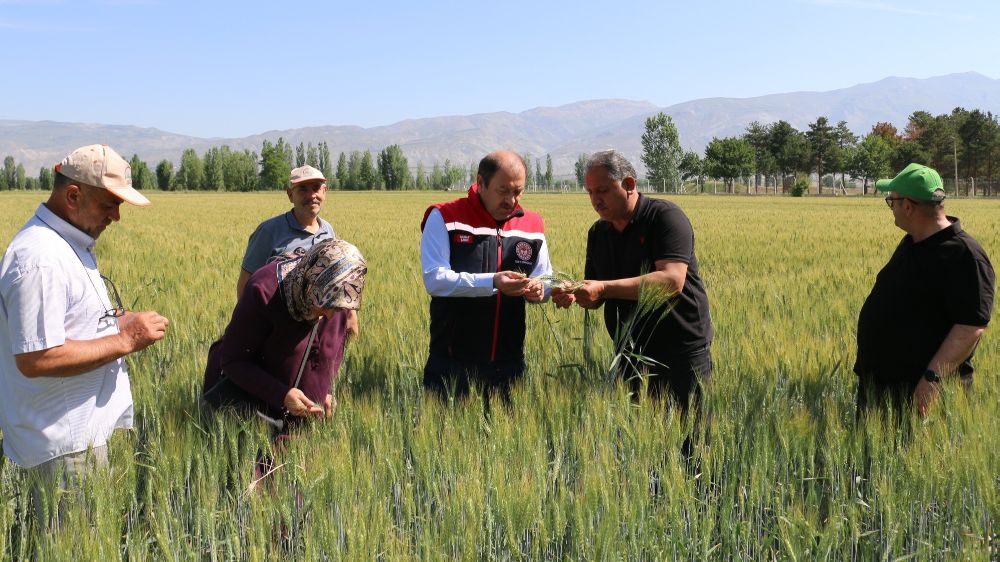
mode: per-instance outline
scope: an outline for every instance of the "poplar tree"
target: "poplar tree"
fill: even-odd
[[[645,131],[642,136],[641,141],[643,149],[641,159],[647,170],[647,179],[653,185],[663,189],[676,185],[679,180],[679,166],[683,153],[679,140],[678,132],[670,116],[661,112],[656,115],[647,118],[645,122]]]

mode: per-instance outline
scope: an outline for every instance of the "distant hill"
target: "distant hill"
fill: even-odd
[[[556,175],[570,176],[577,155],[611,147],[620,149],[639,166],[640,140],[645,118],[662,110],[674,118],[684,148],[701,151],[711,138],[739,134],[754,120],[764,123],[785,119],[801,130],[818,116],[827,116],[833,123],[844,119],[856,133],[866,133],[877,121],[889,121],[902,128],[911,112],[922,109],[938,115],[959,107],[1000,112],[1000,81],[971,72],[923,79],[891,77],[879,81],[826,92],[795,92],[747,98],[704,98],[661,108],[647,102],[626,100],[591,100],[555,107],[540,107],[518,113],[501,112],[404,120],[391,125],[367,128],[347,125],[310,127],[268,132],[241,138],[200,138],[166,132],[159,129],[117,125],[0,120],[0,155],[13,155],[33,176],[41,166],[50,166],[75,147],[96,142],[107,142],[127,157],[135,152],[152,166],[164,157],[177,163],[184,148],[194,148],[200,153],[212,146],[227,144],[232,148],[259,150],[263,139],[276,140],[280,135],[292,144],[327,141],[335,158],[340,151],[379,149],[394,143],[402,147],[413,167],[421,160],[428,166],[448,159],[463,168],[494,148],[507,147],[537,157],[552,154]]]

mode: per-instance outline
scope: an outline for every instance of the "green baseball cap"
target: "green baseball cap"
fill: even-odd
[[[876,189],[885,192],[896,192],[903,196],[922,201],[942,201],[945,197],[942,180],[939,174],[932,168],[916,163],[911,163],[892,179],[881,179],[876,182]]]

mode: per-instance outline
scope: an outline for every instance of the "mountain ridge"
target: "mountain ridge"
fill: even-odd
[[[802,131],[818,116],[827,116],[833,123],[844,119],[855,133],[865,134],[876,121],[890,121],[901,130],[912,111],[925,110],[937,115],[959,107],[1000,113],[1000,81],[972,71],[925,78],[889,76],[877,81],[825,91],[784,92],[744,98],[714,97],[691,100],[663,107],[645,101],[616,98],[578,101],[558,106],[540,106],[519,112],[499,111],[470,114],[412,118],[368,128],[352,125],[320,125],[291,129],[276,129],[238,138],[189,136],[152,127],[112,124],[0,119],[0,155],[12,155],[33,176],[41,166],[50,166],[75,147],[96,142],[106,142],[128,157],[135,153],[152,166],[164,158],[177,163],[184,148],[193,148],[200,153],[213,146],[229,145],[234,150],[250,149],[258,152],[264,139],[276,141],[279,136],[292,144],[327,141],[334,159],[340,151],[376,149],[399,143],[414,169],[421,160],[427,167],[447,159],[463,168],[494,148],[508,147],[536,158],[551,154],[557,176],[570,176],[578,154],[612,147],[622,151],[640,168],[641,138],[645,119],[661,110],[674,118],[684,149],[701,151],[712,138],[740,134],[751,121],[766,123],[784,119]]]

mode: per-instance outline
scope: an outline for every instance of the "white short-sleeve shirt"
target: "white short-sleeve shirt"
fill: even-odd
[[[21,467],[29,468],[60,456],[104,445],[115,428],[132,428],[132,397],[124,359],[115,360],[86,373],[65,377],[25,377],[16,366],[15,355],[57,347],[69,340],[90,340],[118,333],[117,318],[100,318],[113,306],[93,254],[94,239],[54,214],[43,204],[15,236],[5,252],[0,267],[0,428],[3,432],[3,452]]]

